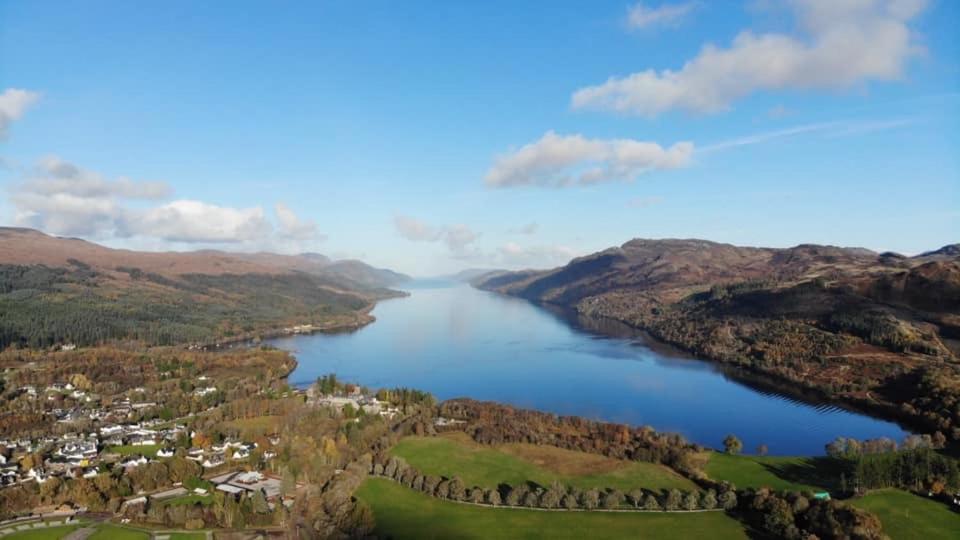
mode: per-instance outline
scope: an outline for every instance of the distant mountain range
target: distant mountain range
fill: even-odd
[[[387,288],[408,280],[408,276],[353,260],[334,261],[320,254],[283,255],[270,253],[231,253],[214,250],[187,252],[142,252],[110,248],[83,240],[51,236],[33,229],[0,228],[0,347],[13,343],[34,346],[50,346],[64,343],[91,344],[124,338],[152,344],[199,343],[268,335],[291,326],[312,325],[319,328],[350,327],[372,321],[367,312],[377,299],[402,294]]]
[[[805,245],[782,249],[742,247],[694,239],[637,240],[574,260],[556,269],[486,273],[471,281],[478,288],[572,308],[582,316],[613,318],[701,356],[827,394],[842,401],[884,410],[889,416],[904,417],[960,439],[960,243],[912,257],[857,248]]]
[[[291,272],[302,272],[344,281],[345,288],[365,288],[388,287],[410,280],[409,276],[389,270],[376,268],[356,260],[333,260],[321,254],[311,253],[288,255],[262,252],[256,253],[243,253],[214,250],[201,250],[189,252],[145,252],[110,248],[80,239],[51,236],[33,229],[0,227],[0,264],[41,264],[52,267],[66,267],[76,260],[104,272],[113,272],[119,267],[129,267],[170,277],[186,274],[273,274]]]

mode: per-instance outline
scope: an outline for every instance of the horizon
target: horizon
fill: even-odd
[[[449,272],[438,274],[407,274],[412,280],[448,278],[464,272],[479,271],[491,272],[504,271],[539,271],[548,270],[564,266],[576,258],[588,256],[613,248],[620,248],[625,244],[636,240],[655,241],[702,241],[722,245],[729,245],[740,248],[763,249],[791,249],[805,246],[828,247],[851,250],[866,250],[879,254],[891,253],[908,257],[917,257],[952,246],[960,246],[960,242],[953,242],[912,253],[904,253],[888,250],[875,250],[859,246],[843,246],[839,245],[803,243],[781,247],[758,245],[740,245],[716,241],[705,238],[658,238],[634,237],[617,244],[609,246],[598,251],[575,256],[554,266],[546,267],[503,268],[476,266],[466,266]],[[281,253],[270,251],[241,251],[218,247],[199,248],[143,250],[148,253],[170,253],[185,254],[210,252],[226,254],[255,254],[288,256],[292,257],[316,255],[327,258],[332,262],[343,262],[356,261],[370,264],[363,259],[351,258],[336,258],[319,251],[309,251],[289,253]],[[55,238],[83,241],[107,247],[112,247],[105,244],[79,237],[60,236],[31,228],[0,225],[0,230],[9,229],[41,233]],[[377,268],[404,273],[393,268],[373,266]],[[110,248],[135,251],[128,248]]]
[[[695,238],[742,246],[780,248],[812,243],[916,255],[960,240],[960,123],[960,40],[949,24],[960,16],[957,2],[876,0],[851,4],[798,0],[727,7],[701,2],[611,2],[513,6],[496,2],[481,5],[291,4],[279,9],[261,4],[133,6],[118,2],[71,6],[9,1],[0,6],[0,222],[119,248],[147,251],[313,252],[425,277],[478,268],[551,268],[636,238]]]

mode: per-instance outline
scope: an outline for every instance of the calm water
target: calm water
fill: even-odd
[[[822,454],[824,445],[837,435],[867,438],[886,436],[900,440],[906,433],[896,425],[830,406],[805,403],[770,392],[758,391],[726,376],[715,364],[687,358],[648,346],[642,339],[602,337],[585,328],[591,324],[578,323],[527,302],[476,290],[461,284],[419,283],[410,286],[411,297],[381,302],[373,312],[378,321],[350,334],[298,336],[273,340],[271,344],[295,352],[300,363],[289,380],[296,385],[311,384],[319,375],[334,372],[342,379],[373,387],[409,386],[430,391],[440,399],[464,397],[502,402],[534,409],[639,425],[648,424],[659,430],[678,432],[698,443],[719,448],[726,433],[734,433],[744,441],[744,449],[752,452],[760,443],[767,444],[771,454]]]

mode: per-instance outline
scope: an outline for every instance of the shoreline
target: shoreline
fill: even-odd
[[[575,307],[547,302],[540,302],[496,291],[473,287],[481,291],[509,298],[524,300],[537,307],[567,319],[568,323],[574,325],[580,330],[607,337],[637,340],[656,351],[680,358],[709,364],[717,367],[719,373],[737,383],[756,391],[773,393],[789,399],[794,399],[808,405],[831,405],[852,413],[864,415],[874,419],[893,423],[908,433],[928,433],[936,430],[920,419],[902,412],[895,404],[868,400],[854,396],[844,397],[834,396],[815,386],[774,373],[748,366],[723,361],[700,354],[677,343],[662,339],[641,326],[635,326],[623,320],[613,317],[582,312]],[[617,332],[599,325],[592,327],[582,324],[581,319],[597,322],[613,323],[630,332]]]

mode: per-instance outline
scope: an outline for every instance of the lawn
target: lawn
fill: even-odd
[[[59,540],[73,531],[81,527],[81,524],[72,524],[70,525],[15,532],[2,537],[6,540]]]
[[[650,538],[683,538],[746,539],[747,535],[740,523],[721,512],[683,514],[677,513],[631,513],[543,511],[480,507],[439,500],[381,478],[370,478],[363,483],[355,495],[372,508],[377,524],[377,533],[395,540],[418,539],[547,538],[555,539]]]
[[[142,531],[105,523],[98,526],[95,532],[86,539],[89,540],[149,540],[151,536],[147,533]]]
[[[886,489],[872,492],[861,498],[852,501],[853,505],[874,513],[880,518],[885,532],[894,540],[903,540],[916,539],[920,540],[953,539],[960,537],[960,514],[953,512],[943,504],[902,491],[893,489]]]
[[[710,451],[705,469],[708,476],[714,480],[731,482],[739,488],[754,487],[752,488],[767,487],[778,490],[821,491],[825,489],[837,489],[836,482],[840,474],[831,460],[824,458],[732,455]]]
[[[140,446],[125,445],[121,446],[114,446],[108,448],[107,452],[113,453],[126,456],[131,455],[139,455],[141,454],[149,458],[156,458],[156,452],[162,447],[159,445],[144,445]]]
[[[553,447],[524,444],[507,444],[496,446],[479,445],[460,432],[452,432],[439,437],[405,437],[392,450],[393,454],[402,457],[411,465],[425,473],[446,476],[459,476],[467,486],[495,487],[501,483],[516,485],[530,480],[546,487],[553,481],[582,488],[603,487],[617,488],[626,491],[636,488],[655,490],[678,488],[684,490],[697,489],[693,483],[666,467],[656,464],[618,460],[598,455],[561,449]]]
[[[212,494],[203,495],[193,494],[188,494],[163,501],[160,503],[171,506],[177,506],[186,505],[191,506],[198,503],[202,504],[204,506],[208,506],[213,503],[213,498]]]
[[[191,533],[187,533],[179,532],[177,533],[169,533],[170,540],[206,540],[206,533],[201,532]]]
[[[282,416],[262,416],[229,421],[224,423],[225,428],[230,428],[237,429],[244,438],[252,438],[261,435],[275,433],[278,429]]]

